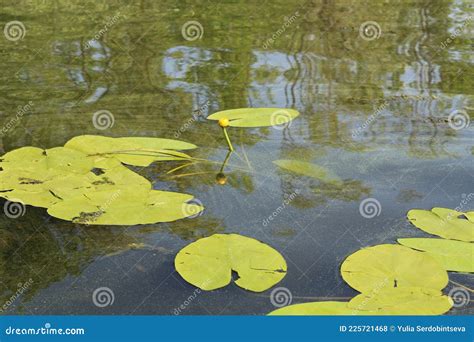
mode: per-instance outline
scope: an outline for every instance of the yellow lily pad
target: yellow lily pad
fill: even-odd
[[[423,252],[416,251],[408,247],[392,244],[384,244],[362,249],[347,257],[341,266],[341,274],[343,279],[352,287],[361,292],[370,292],[376,289],[390,288],[395,287],[424,287],[439,290],[445,287],[448,282],[448,277],[447,273],[437,260]]]
[[[474,243],[470,243],[461,241],[432,238],[402,238],[397,241],[403,245],[414,249],[427,252],[434,258],[438,260],[448,271],[467,272],[474,272]]]
[[[93,225],[126,225],[149,224],[159,222],[168,222],[195,215],[204,209],[202,206],[191,203],[186,203],[193,199],[193,195],[163,191],[138,189],[132,185],[127,188],[119,188],[102,191],[94,191],[58,202],[48,208],[48,214],[54,217],[78,223]]]
[[[196,145],[177,140],[157,138],[135,137],[127,137],[115,138],[92,135],[81,135],[73,138],[66,143],[65,147],[83,152],[88,155],[113,157],[125,164],[139,166],[147,166],[156,161],[186,160],[192,157],[178,150],[188,150],[196,148]]]
[[[416,287],[397,287],[395,288],[385,288],[371,292],[359,294],[350,301],[347,306],[351,309],[370,312],[373,315],[440,315],[450,310],[454,303],[451,298],[443,294],[438,290],[428,288]]]
[[[262,292],[279,282],[286,275],[287,267],[285,260],[275,249],[255,239],[235,234],[215,234],[209,237],[200,239],[184,247],[177,255],[175,259],[175,267],[177,271],[186,281],[203,290],[214,290],[228,285],[232,278],[232,270],[238,275],[235,284],[245,289],[256,292]]]
[[[464,213],[445,208],[433,208],[431,211],[414,209],[409,211],[407,215],[410,222],[417,227],[428,233],[448,239],[458,240],[470,242],[474,241],[474,216],[472,212],[468,213]]]
[[[277,160],[272,162],[283,169],[302,175],[314,178],[320,180],[321,182],[333,184],[342,184],[342,180],[327,169],[318,165],[306,162],[295,160]]]
[[[226,118],[229,120],[229,126],[234,127],[262,127],[280,125],[286,124],[298,116],[299,112],[293,109],[273,108],[241,108],[237,109],[227,110],[217,112],[207,117],[206,119],[218,121],[219,119]]]

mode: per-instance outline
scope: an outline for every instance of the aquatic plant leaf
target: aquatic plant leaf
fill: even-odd
[[[57,174],[72,173],[85,174],[93,168],[93,161],[87,158],[85,154],[76,150],[63,147],[57,147],[45,150],[34,147],[24,147],[9,152],[2,156],[0,166],[4,170],[8,171],[17,170],[34,170],[35,173],[40,174],[49,172],[51,174],[54,170]]]
[[[69,149],[53,149],[53,154],[48,150],[44,151],[40,149],[39,151],[28,150],[28,157],[33,157],[32,162],[36,167],[25,166],[27,159],[21,158],[21,154],[16,153],[6,154],[1,164],[3,169],[0,173],[0,196],[12,201],[20,200],[25,204],[46,208],[62,200],[90,192],[127,187],[131,185],[138,189],[151,189],[151,183],[145,178],[123,166],[119,161],[112,158],[108,162],[99,161],[100,158],[92,159],[87,157],[81,152]],[[75,158],[72,161],[69,155],[63,158],[59,155],[68,153]],[[106,168],[99,168],[95,166],[101,166]]]
[[[341,266],[341,274],[343,279],[353,288],[361,292],[369,292],[375,289],[379,290],[384,288],[399,287],[425,287],[439,290],[445,287],[448,282],[448,276],[446,272],[439,262],[424,252],[420,252],[404,246],[392,244],[384,244],[362,249],[352,254],[345,259]]]
[[[241,108],[237,109],[227,110],[217,112],[207,117],[207,119],[217,121],[222,118],[226,118],[229,119],[229,126],[234,127],[262,127],[280,125],[286,124],[298,116],[299,112],[293,109],[279,108]]]
[[[57,203],[48,208],[48,214],[54,217],[78,223],[94,225],[125,225],[148,224],[159,222],[168,222],[195,215],[204,209],[202,206],[188,202],[193,199],[193,195],[164,191],[137,189],[133,184],[128,187],[118,188],[101,191],[92,191],[86,195],[83,194]]]
[[[281,315],[285,316],[296,315],[303,315],[307,316],[316,315],[369,315],[370,313],[352,309],[347,306],[348,302],[328,301],[323,301],[319,302],[311,302],[291,305],[277,309],[269,313],[268,315]]]
[[[409,211],[407,215],[410,222],[418,228],[428,233],[448,239],[458,240],[471,242],[474,241],[474,216],[472,213],[464,213],[445,208],[433,208],[431,211],[414,209]]]
[[[186,281],[203,290],[214,290],[228,285],[232,278],[232,270],[238,275],[235,284],[245,289],[256,292],[262,292],[276,284],[286,275],[287,267],[285,260],[275,249],[257,240],[236,234],[215,234],[209,237],[200,239],[184,247],[177,255],[175,259],[175,267],[177,271]]]
[[[474,243],[470,243],[461,241],[433,238],[402,238],[397,241],[403,245],[414,249],[427,252],[434,258],[438,260],[444,267],[447,271],[468,272],[474,272]]]
[[[453,304],[453,302],[451,298],[441,293],[441,291],[429,288],[417,287],[397,287],[395,288],[383,288],[372,292],[364,293],[358,295],[349,301],[348,308],[356,310],[367,311],[374,315],[440,315],[450,310]]]
[[[177,150],[187,150],[196,148],[196,145],[177,140],[157,138],[135,137],[129,137],[115,138],[92,135],[81,135],[73,138],[66,143],[65,147],[83,152],[88,155],[113,157],[128,165],[143,166],[147,166],[156,161],[165,161],[191,159],[188,155]]]
[[[342,184],[342,180],[327,169],[318,165],[306,162],[295,160],[277,160],[272,163],[286,170],[302,175],[314,178],[320,180],[321,182],[333,184]]]

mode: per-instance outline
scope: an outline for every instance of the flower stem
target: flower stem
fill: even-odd
[[[231,142],[226,129],[224,126],[223,129],[224,135],[230,151],[234,151],[234,149]]]

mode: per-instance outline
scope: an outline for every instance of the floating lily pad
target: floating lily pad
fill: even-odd
[[[129,137],[115,138],[91,135],[81,135],[73,138],[66,143],[65,147],[83,152],[88,155],[114,157],[124,163],[129,165],[142,166],[147,166],[156,161],[186,160],[192,157],[178,150],[188,150],[196,148],[196,145],[177,140],[157,138],[135,137]]]
[[[474,272],[474,243],[470,243],[461,241],[433,238],[403,238],[398,240],[398,242],[403,245],[415,249],[427,252],[444,266],[446,270],[462,272]]]
[[[361,292],[368,292],[378,289],[397,287],[424,287],[439,290],[445,287],[448,282],[448,277],[447,273],[437,260],[423,252],[416,251],[410,248],[398,245],[388,244],[384,244],[362,249],[347,257],[341,266],[341,274],[344,280],[352,287]]]
[[[385,288],[368,293],[363,293],[358,295],[348,302],[348,308],[356,310],[367,311],[374,315],[440,315],[450,310],[453,304],[451,298],[442,294],[440,290],[418,287],[397,287],[395,288]]]
[[[128,225],[167,222],[195,215],[202,211],[204,207],[188,202],[194,199],[192,195],[172,192],[152,190],[152,185],[148,180],[124,166],[120,160],[111,155],[94,154],[90,155],[77,150],[65,147],[59,147],[45,150],[34,147],[25,147],[9,152],[0,158],[0,196],[9,200],[46,208],[51,216],[79,223],[103,225]],[[166,147],[175,146],[186,148],[190,146],[180,144],[172,145],[166,138],[161,144]],[[153,147],[151,141],[138,139],[144,147]],[[136,142],[135,138],[130,138],[132,143]],[[123,138],[129,144],[128,138]],[[180,153],[175,150],[170,153]]]
[[[237,109],[227,110],[217,112],[207,117],[207,119],[217,121],[222,118],[226,118],[229,119],[229,126],[234,127],[262,127],[280,125],[286,124],[298,116],[299,112],[293,109],[271,108],[241,108]]]
[[[372,313],[351,309],[347,306],[348,302],[328,301],[323,301],[321,302],[312,302],[290,305],[273,311],[268,314],[271,315],[303,315],[307,316],[316,315],[368,315]]]
[[[245,289],[256,292],[262,292],[276,284],[286,275],[287,267],[285,260],[276,250],[261,242],[251,238],[235,234],[215,234],[209,237],[200,239],[184,247],[177,255],[175,259],[175,267],[178,273],[188,282],[204,290],[214,290],[228,285],[232,279],[232,271],[236,274],[235,284]]]
[[[57,218],[79,223],[94,225],[125,225],[148,224],[159,222],[169,222],[186,217],[195,215],[204,209],[202,206],[191,203],[186,203],[193,199],[193,195],[172,192],[151,190],[139,190],[132,185],[127,188],[112,189],[104,191],[95,191],[91,192],[86,195],[80,195],[57,203],[48,208],[48,214]]]
[[[436,235],[447,239],[451,239],[471,242],[474,241],[474,218],[472,213],[464,213],[445,208],[433,208],[431,211],[414,209],[408,212],[407,217],[412,224],[428,233]]]
[[[289,171],[302,175],[314,178],[320,180],[321,182],[333,184],[342,184],[342,180],[327,169],[318,165],[306,162],[295,160],[277,160],[272,162],[282,168]]]

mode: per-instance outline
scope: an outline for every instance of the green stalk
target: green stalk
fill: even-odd
[[[223,129],[224,135],[230,151],[234,151],[234,149],[231,142],[226,129],[224,126]]]

